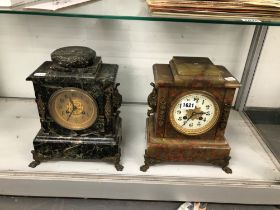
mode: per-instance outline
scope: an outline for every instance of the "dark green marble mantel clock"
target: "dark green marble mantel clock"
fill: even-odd
[[[120,143],[122,137],[121,132],[121,120],[118,110],[122,102],[122,98],[117,89],[118,84],[115,83],[118,67],[116,64],[106,64],[102,63],[101,57],[96,56],[96,52],[89,48],[85,47],[74,46],[72,47],[65,47],[54,51],[51,55],[52,61],[46,61],[34,72],[26,80],[32,81],[34,86],[36,101],[40,117],[41,127],[33,142],[34,149],[32,152],[34,161],[29,166],[33,168],[40,164],[42,161],[55,160],[100,160],[114,162],[116,169],[120,171],[124,168],[120,163],[120,158],[121,154]]]

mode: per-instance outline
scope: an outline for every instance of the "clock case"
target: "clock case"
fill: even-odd
[[[224,135],[227,124],[230,111],[236,88],[241,85],[226,68],[222,66],[214,65],[209,58],[199,57],[174,57],[168,64],[154,64],[153,69],[154,79],[155,83],[150,83],[153,87],[153,91],[148,97],[148,104],[151,109],[147,111],[148,116],[146,125],[147,148],[145,151],[145,164],[139,169],[146,172],[151,165],[163,162],[180,162],[193,163],[212,164],[221,167],[225,172],[230,173],[232,172],[228,166],[230,158],[230,147]],[[169,117],[169,113],[172,106],[178,97],[194,91],[208,93],[215,99],[218,104],[220,110],[220,114],[217,122],[210,130],[200,135],[191,136],[180,133],[172,126]]]
[[[96,56],[95,51],[84,47],[67,47],[59,49],[52,54],[52,61],[46,61],[26,79],[33,82],[38,110],[41,124],[41,128],[33,142],[34,149],[32,152],[34,161],[28,165],[33,168],[43,161],[54,160],[65,160],[63,159],[77,160],[81,159],[86,160],[98,159],[104,161],[113,162],[117,170],[122,170],[123,166],[119,163],[121,154],[120,143],[122,138],[121,129],[121,120],[118,110],[122,102],[122,97],[119,93],[115,82],[119,65],[102,63],[101,57]],[[57,124],[52,118],[48,109],[48,103],[52,94],[56,91],[68,87],[72,87],[81,89],[85,91],[97,102],[98,108],[98,115],[96,120],[89,128],[77,131],[66,129]],[[74,55],[70,53],[75,51]]]

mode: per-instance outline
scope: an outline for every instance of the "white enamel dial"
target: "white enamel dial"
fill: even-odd
[[[201,91],[196,91],[198,92],[193,92],[187,93],[178,98],[172,106],[170,113],[170,119],[171,123],[176,130],[184,134],[189,135],[199,135],[204,133],[211,129],[216,123],[218,119],[220,111],[219,112],[219,107],[213,96],[205,92]]]

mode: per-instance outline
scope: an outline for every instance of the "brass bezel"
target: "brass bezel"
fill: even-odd
[[[187,135],[194,136],[203,134],[210,130],[210,129],[214,127],[218,120],[220,115],[220,109],[216,98],[211,94],[205,91],[202,91],[196,90],[194,91],[187,91],[183,93],[182,93],[178,96],[176,98],[172,104],[169,113],[169,118],[172,126],[179,132],[185,135]],[[187,95],[191,95],[189,94],[199,94],[204,96],[211,100],[213,102],[215,111],[213,119],[205,126],[202,128],[197,129],[194,131],[190,131],[187,129],[181,127],[183,126],[179,126],[175,120],[173,115],[175,107],[180,100]]]
[[[83,130],[88,128],[96,121],[98,114],[98,108],[97,103],[93,97],[91,96],[85,91],[81,89],[72,87],[67,87],[56,91],[52,94],[49,100],[48,105],[49,112],[54,121],[59,125],[64,128],[71,130]],[[55,104],[57,96],[58,96],[66,92],[76,92],[77,94],[81,94],[85,97],[88,98],[93,108],[93,113],[90,117],[90,120],[86,121],[86,123],[80,124],[77,125],[77,124],[74,125],[70,123],[65,122],[65,121],[55,110]]]

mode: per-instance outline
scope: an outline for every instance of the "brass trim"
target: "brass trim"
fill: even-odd
[[[200,135],[208,131],[212,128],[214,127],[218,120],[220,115],[220,109],[216,99],[213,95],[205,91],[202,91],[197,90],[193,91],[187,91],[178,95],[174,101],[171,106],[171,108],[169,112],[169,118],[172,126],[179,132],[185,135],[193,136]],[[181,99],[187,95],[191,95],[189,94],[198,94],[202,95],[207,98],[211,100],[213,103],[215,111],[214,116],[210,122],[205,126],[203,128],[195,129],[195,131],[190,131],[178,125],[175,120],[174,117],[173,113],[176,106]]]
[[[71,130],[83,130],[89,128],[96,121],[98,114],[98,108],[97,103],[93,97],[91,96],[85,91],[81,89],[72,87],[67,87],[56,91],[52,94],[49,100],[48,105],[49,112],[54,121],[59,125],[64,128]],[[56,113],[55,108],[56,97],[66,92],[75,92],[78,94],[82,95],[90,101],[90,105],[93,109],[92,115],[89,118],[85,123],[74,124],[66,121],[61,116]]]

